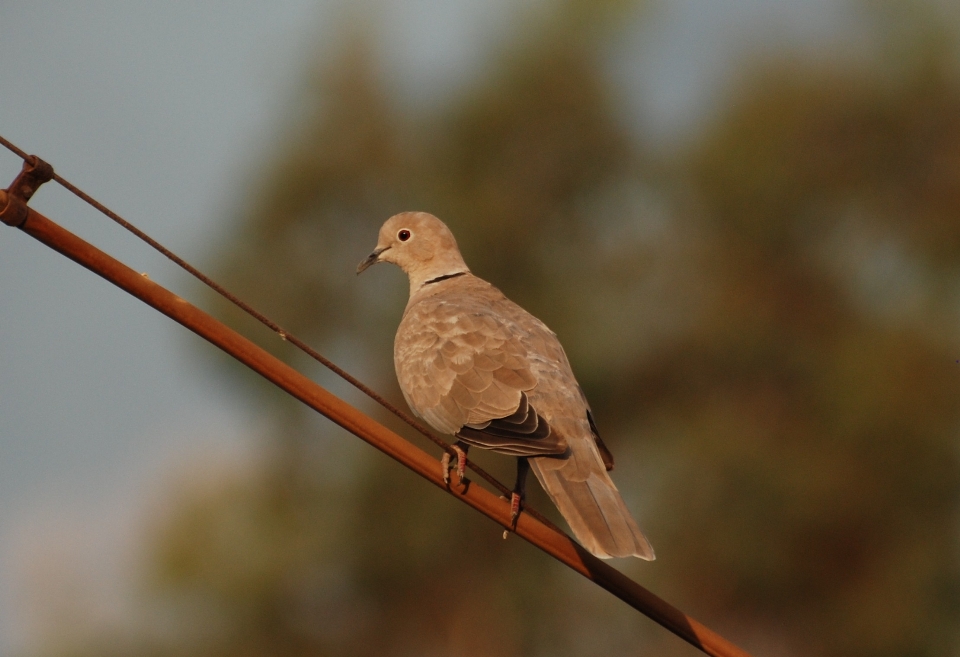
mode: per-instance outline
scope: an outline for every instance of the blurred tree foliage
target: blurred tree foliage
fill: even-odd
[[[658,550],[657,563],[623,565],[633,576],[759,654],[863,656],[956,654],[960,647],[960,348],[960,98],[955,41],[924,31],[890,58],[770,61],[742,80],[730,104],[684,153],[666,161],[621,124],[603,55],[625,14],[621,4],[557,3],[538,14],[460,98],[433,110],[401,111],[388,91],[369,40],[351,39],[317,76],[286,146],[271,155],[238,229],[219,253],[219,277],[257,307],[337,357],[399,402],[392,369],[392,336],[407,296],[402,274],[382,266],[358,281],[352,268],[373,246],[381,221],[401,209],[430,210],[450,223],[473,270],[546,321],[563,340],[619,463],[614,476]],[[690,655],[696,652],[515,539],[503,542],[496,527],[420,482],[416,477],[231,368],[273,420],[274,447],[262,469],[218,486],[183,491],[176,512],[157,530],[153,585],[170,607],[171,620],[146,653],[195,655],[622,654]],[[306,364],[272,337],[261,338],[272,350],[306,368]],[[485,460],[508,477],[508,458]]]

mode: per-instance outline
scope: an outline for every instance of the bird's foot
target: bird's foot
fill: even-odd
[[[511,523],[515,528],[517,519],[521,510],[522,498],[520,494],[516,492],[512,492],[510,501],[511,509]]]
[[[511,529],[515,531],[519,515],[525,499],[525,485],[526,479],[530,466],[528,459],[520,457],[517,462],[517,477],[515,485],[510,498],[511,520]],[[503,536],[506,537],[506,531]]]
[[[465,473],[467,457],[467,453],[455,445],[453,446],[457,453],[457,462],[456,469],[459,481],[462,482],[465,477]]]
[[[504,540],[506,540],[510,532],[516,530],[517,521],[522,508],[523,500],[521,494],[512,491],[510,499],[511,516],[510,523],[510,528],[504,530],[502,536]],[[503,496],[500,498],[506,500],[507,498]]]
[[[452,448],[456,454],[456,462],[455,466],[458,478],[458,481],[462,483],[465,477],[465,472],[467,456],[467,452],[455,444]],[[444,483],[449,485],[450,481],[451,460],[451,456],[449,452],[445,452],[442,457],[441,461],[441,465]]]
[[[446,485],[449,485],[450,481],[450,464],[451,458],[449,452],[444,452],[441,459],[441,468],[443,480]]]

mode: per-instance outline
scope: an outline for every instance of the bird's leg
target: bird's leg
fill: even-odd
[[[530,467],[528,458],[524,457],[520,457],[517,461],[517,479],[511,497],[511,523],[515,528],[517,519],[521,510],[521,506],[525,500],[525,488],[526,480]]]
[[[469,445],[458,440],[452,447],[458,457],[455,465],[459,482],[464,481],[467,456]],[[450,483],[451,456],[448,451],[442,455],[441,464],[443,479],[446,485]]]
[[[458,458],[456,467],[459,481],[462,482],[465,477],[465,471],[467,459],[467,453],[470,446],[463,442],[457,441],[454,446],[454,449],[457,450]]]

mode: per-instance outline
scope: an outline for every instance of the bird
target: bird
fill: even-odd
[[[396,265],[409,277],[409,298],[394,340],[394,362],[400,389],[412,412],[439,432],[455,436],[456,472],[463,481],[467,450],[472,446],[517,457],[517,478],[510,500],[513,523],[524,504],[526,475],[531,469],[584,548],[599,558],[632,557],[653,561],[655,552],[631,515],[608,472],[613,469],[613,457],[601,439],[584,392],[576,380],[567,357],[555,333],[488,282],[472,274],[463,259],[452,231],[438,218],[427,212],[404,212],[390,217],[379,231],[376,247],[357,267],[357,274],[382,261]],[[449,484],[450,454],[445,454],[441,462],[444,479]]]

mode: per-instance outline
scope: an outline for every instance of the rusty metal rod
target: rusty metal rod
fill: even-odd
[[[26,233],[146,303],[237,359],[285,391],[434,484],[485,515],[506,529],[512,529],[509,503],[486,490],[469,482],[445,485],[436,459],[329,392],[296,370],[181,298],[86,242],[26,205],[23,201],[0,190],[0,219],[13,212],[19,215],[26,209],[25,220],[17,226]],[[748,653],[685,614],[585,550],[565,534],[550,528],[527,514],[521,514],[514,529],[515,533],[614,595],[705,653],[715,657],[749,657]]]

